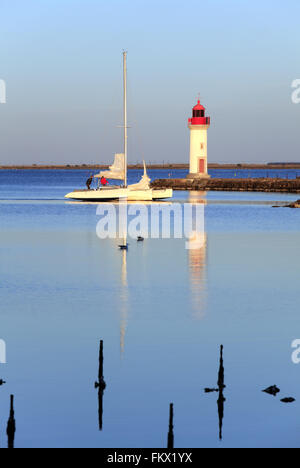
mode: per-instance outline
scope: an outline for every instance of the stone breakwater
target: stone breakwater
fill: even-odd
[[[157,179],[151,184],[152,188],[162,189],[171,188],[174,190],[185,191],[243,191],[266,192],[277,192],[300,193],[300,178],[294,179],[277,179],[273,178],[263,179],[216,179],[212,178],[210,179],[196,179],[192,180],[186,179]]]

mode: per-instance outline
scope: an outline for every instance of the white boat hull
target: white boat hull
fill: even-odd
[[[95,202],[102,201],[107,201],[121,199],[126,199],[129,201],[147,201],[167,199],[172,198],[173,194],[173,189],[167,189],[159,190],[155,189],[139,190],[130,190],[130,188],[102,188],[95,190],[78,190],[70,193],[65,196],[66,199]]]

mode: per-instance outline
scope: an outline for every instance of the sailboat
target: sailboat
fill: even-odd
[[[66,195],[65,198],[74,200],[99,202],[120,199],[126,199],[129,201],[148,201],[172,198],[173,194],[173,189],[164,189],[160,190],[151,188],[150,184],[151,180],[148,176],[145,161],[144,164],[144,173],[140,181],[136,184],[128,185],[127,180],[127,127],[127,52],[123,52],[124,110],[124,153],[119,153],[115,155],[115,159],[113,165],[109,167],[109,171],[103,171],[93,177],[98,180],[97,189],[76,190]],[[123,181],[123,186],[106,185],[101,188],[101,177],[111,180],[119,180]]]

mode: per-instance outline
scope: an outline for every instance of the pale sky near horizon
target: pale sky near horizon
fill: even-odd
[[[300,35],[299,20],[300,7],[299,0],[251,0],[211,0],[204,2],[200,0],[179,1],[175,0],[0,0],[0,79],[5,80],[7,88],[7,104],[0,104],[0,164],[65,163],[97,163],[112,162],[114,152],[122,152],[122,130],[116,127],[122,123],[122,49],[128,49],[128,80],[129,132],[129,163],[144,160],[148,162],[189,162],[189,133],[187,121],[200,92],[201,100],[212,120],[209,136],[208,162],[239,162],[300,161],[299,146],[300,105],[291,103],[292,81],[300,77],[298,52]]]

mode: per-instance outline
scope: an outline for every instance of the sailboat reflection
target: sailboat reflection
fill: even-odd
[[[122,250],[121,254],[122,256],[121,280],[120,299],[120,346],[121,358],[125,357],[124,356],[125,348],[125,339],[127,327],[128,319],[128,293],[127,270],[127,250]]]
[[[103,427],[103,401],[104,391],[106,387],[106,384],[104,379],[103,370],[103,363],[104,359],[103,352],[103,342],[101,339],[100,343],[99,358],[99,365],[98,382],[95,382],[95,388],[98,388],[98,404],[99,426],[99,430],[102,431]]]
[[[16,428],[16,424],[14,416],[14,397],[12,394],[10,397],[10,414],[9,419],[7,425],[8,449],[12,449],[14,448],[14,444]]]
[[[127,326],[128,316],[128,291],[127,272],[127,268],[128,240],[128,221],[127,200],[121,200],[119,204],[119,229],[120,237],[117,241],[120,250],[121,260],[121,273],[120,292],[119,296],[120,300],[120,348],[121,358],[125,357],[124,356],[125,348],[125,339]]]
[[[202,215],[203,219],[202,222],[191,231],[188,244],[189,267],[190,277],[191,298],[193,314],[196,319],[202,319],[206,312],[206,275],[207,253],[207,236],[205,230],[205,206],[207,203],[206,198],[206,192],[195,192],[191,191],[189,195],[189,202],[194,205],[202,205]]]

